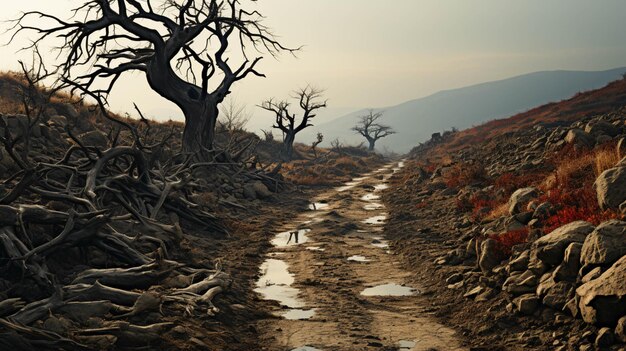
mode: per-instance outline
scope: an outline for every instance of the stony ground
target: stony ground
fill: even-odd
[[[586,327],[580,322],[572,324],[572,318],[568,319],[569,326],[565,329],[562,323],[554,323],[556,311],[547,311],[544,315],[534,318],[512,313],[506,307],[510,301],[507,295],[498,289],[496,281],[483,275],[474,258],[463,260],[452,265],[435,262],[461,246],[466,246],[470,238],[459,226],[463,218],[456,210],[455,197],[439,193],[433,195],[427,189],[427,184],[417,187],[402,185],[397,181],[405,174],[401,173],[392,181],[392,187],[383,197],[391,215],[384,231],[385,236],[391,240],[391,248],[400,255],[403,267],[413,272],[413,279],[421,283],[423,298],[429,302],[431,312],[442,324],[452,327],[461,335],[468,346],[475,350],[552,350],[563,342],[558,339],[567,339],[568,333],[581,331]],[[415,206],[427,200],[428,206]],[[402,172],[411,172],[410,166]]]

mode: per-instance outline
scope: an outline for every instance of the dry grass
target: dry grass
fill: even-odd
[[[504,217],[508,215],[508,208],[509,210],[508,202],[505,202],[493,208],[491,212],[485,217],[485,219],[490,220],[495,220],[501,217]]]
[[[475,183],[479,183],[485,181],[487,177],[484,166],[478,163],[469,164],[468,163],[452,165],[450,170],[443,174],[444,181],[448,187],[463,187]]]
[[[610,146],[599,150],[595,152],[594,159],[594,170],[596,177],[598,176],[608,169],[612,168],[621,160],[619,152],[615,146],[611,145]]]

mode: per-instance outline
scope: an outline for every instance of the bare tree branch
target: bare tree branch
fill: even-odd
[[[352,130],[366,138],[369,143],[369,150],[373,151],[377,140],[396,133],[390,126],[380,124],[377,122],[385,113],[382,111],[375,112],[373,109],[369,109],[366,115],[359,116],[359,121],[356,126],[353,127]]]

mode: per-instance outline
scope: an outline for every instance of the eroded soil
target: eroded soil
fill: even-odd
[[[380,198],[386,181],[399,167],[394,163],[338,188],[328,190],[315,198],[316,205],[298,215],[292,222],[282,228],[286,232],[275,238],[256,288],[265,299],[262,306],[271,310],[275,316],[259,320],[256,327],[261,337],[260,344],[263,350],[461,350],[461,342],[453,330],[442,325],[431,315],[428,299],[420,293],[421,287],[410,272],[403,269],[398,256],[390,250],[382,233],[387,214]],[[287,232],[301,229],[298,242]]]

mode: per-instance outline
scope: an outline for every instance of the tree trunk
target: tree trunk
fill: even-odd
[[[151,61],[148,67],[146,76],[149,84],[153,90],[163,97],[177,105],[183,113],[185,118],[185,125],[183,135],[183,151],[188,152],[195,152],[207,150],[211,150],[213,146],[216,123],[219,111],[218,104],[223,100],[223,96],[204,95],[200,88],[181,79],[177,76],[170,66],[167,58],[162,58]]]
[[[197,102],[197,106],[188,106],[183,110],[185,118],[185,123],[182,140],[183,146],[183,151],[188,152],[194,152],[212,149],[215,135],[215,130],[218,113],[217,105],[212,105],[208,103]]]
[[[293,153],[293,144],[295,140],[295,132],[291,133],[285,133],[285,135],[283,143],[283,156],[286,161],[290,161],[292,159]]]
[[[375,144],[376,140],[372,138],[368,138],[369,145],[368,150],[369,151],[371,152],[375,150]]]

